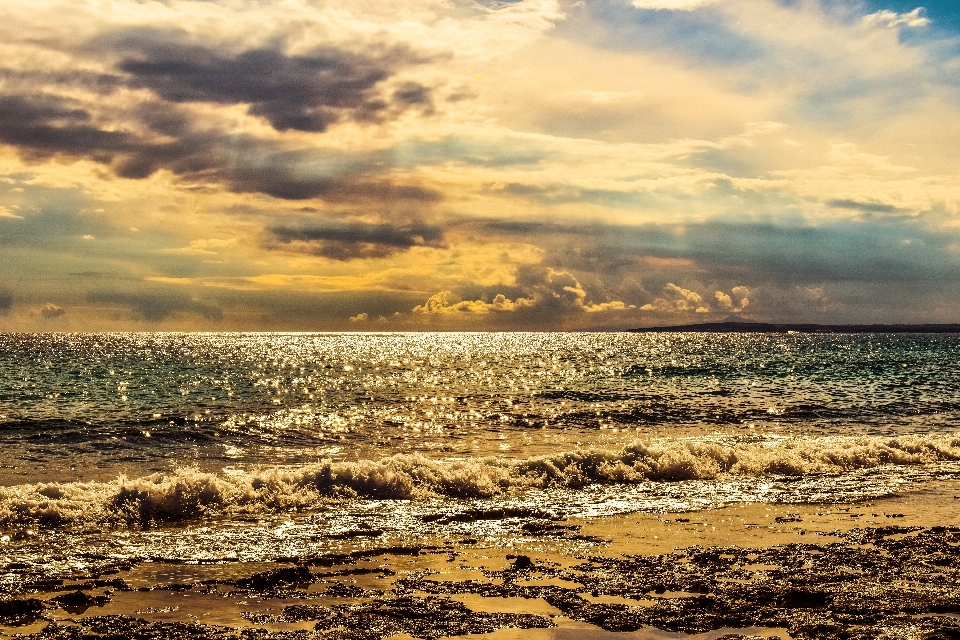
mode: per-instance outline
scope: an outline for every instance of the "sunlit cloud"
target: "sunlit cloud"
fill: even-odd
[[[494,313],[537,314],[548,313],[554,316],[544,321],[551,324],[562,321],[565,317],[571,315],[621,311],[636,308],[618,300],[596,303],[587,302],[588,294],[574,276],[567,271],[528,269],[521,275],[519,286],[526,293],[511,300],[502,293],[495,294],[489,302],[481,300],[456,300],[450,291],[441,292],[430,297],[424,304],[415,306],[412,310],[412,314],[429,315],[489,314]]]
[[[715,291],[715,297],[720,307],[733,313],[740,313],[746,310],[750,303],[749,297],[750,293],[749,288],[742,286],[737,286],[732,288],[731,295],[721,291]]]
[[[694,291],[680,287],[672,283],[668,283],[664,288],[662,296],[658,296],[651,302],[642,306],[641,311],[652,311],[662,313],[686,313],[692,311],[699,314],[709,313],[711,309],[700,294]]]

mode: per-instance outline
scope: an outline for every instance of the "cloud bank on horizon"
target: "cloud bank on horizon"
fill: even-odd
[[[323,0],[12,0],[0,38],[0,330],[457,330],[610,329],[719,320],[732,315],[759,320],[837,323],[960,322],[960,17],[954,3],[850,0],[405,0],[390,3]]]

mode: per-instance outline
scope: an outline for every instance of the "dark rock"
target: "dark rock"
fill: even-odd
[[[775,523],[780,524],[792,523],[797,522],[802,522],[803,520],[799,515],[789,514],[785,516],[779,516],[775,517]]]
[[[121,591],[132,591],[131,587],[121,578],[114,578],[116,579],[104,580],[94,580],[94,586],[100,588],[112,588]]]
[[[301,566],[281,568],[255,574],[249,578],[235,581],[238,586],[259,591],[268,590],[284,584],[306,583],[314,581],[314,574],[305,566]]]
[[[0,618],[11,619],[21,617],[37,617],[44,609],[44,604],[40,599],[33,598],[22,600],[0,600]]]
[[[773,598],[773,605],[778,607],[787,608],[818,608],[827,606],[833,600],[829,594],[817,591],[799,590],[788,589],[776,594]]]
[[[56,603],[58,607],[77,612],[82,612],[92,606],[103,606],[111,600],[106,596],[92,596],[79,590],[73,592],[61,595],[51,599],[51,603]]]
[[[475,522],[481,520],[501,520],[513,518],[549,520],[557,520],[557,515],[538,510],[522,507],[503,507],[505,508],[479,509],[470,509],[463,512],[452,514],[429,514],[422,517],[425,522],[436,522],[443,524],[462,522]]]

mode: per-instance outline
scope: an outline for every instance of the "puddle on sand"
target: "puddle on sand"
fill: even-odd
[[[461,602],[473,611],[483,613],[501,613],[524,614],[528,613],[552,617],[557,616],[562,616],[562,612],[542,599],[538,598],[506,597],[485,597],[475,594],[458,594],[450,598]],[[431,594],[420,594],[427,598]]]
[[[596,604],[637,606],[646,607],[657,605],[657,601],[652,599],[634,599],[620,596],[600,594],[596,596],[590,593],[580,592],[578,595],[589,602]]]
[[[520,587],[527,586],[555,586],[567,589],[577,589],[582,588],[583,584],[561,578],[541,578],[537,579],[529,578],[515,580],[513,584]]]
[[[200,583],[209,580],[224,581],[241,579],[256,573],[276,568],[276,564],[268,562],[233,562],[204,564],[144,562],[123,573],[122,578],[131,589],[152,588],[163,585]]]
[[[629,632],[617,632],[605,631],[588,624],[558,617],[552,620],[559,626],[548,629],[503,629],[480,636],[453,636],[449,640],[537,640],[716,640],[727,635],[737,635],[788,640],[793,640],[785,629],[774,629],[754,627],[744,628],[725,628],[707,633],[694,635],[668,632],[652,628]]]
[[[431,580],[439,582],[490,582],[480,567],[450,567],[430,576]]]
[[[289,599],[251,597],[235,598],[225,597],[221,594],[188,591],[150,590],[113,593],[109,602],[102,606],[92,606],[79,611],[57,609],[48,613],[52,620],[74,620],[81,617],[121,615],[132,615],[150,622],[193,622],[211,625],[233,627],[254,627],[241,615],[245,612],[274,613],[290,603]],[[271,625],[256,625],[272,631],[293,631],[303,629],[312,629],[312,625],[282,623]]]

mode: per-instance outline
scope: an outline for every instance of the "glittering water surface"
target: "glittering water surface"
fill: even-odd
[[[106,531],[84,538],[89,549],[118,544],[111,532],[133,527],[141,533],[117,547],[142,555],[268,557],[301,548],[417,531],[448,535],[491,535],[514,521],[647,510],[683,511],[746,500],[816,502],[888,495],[960,472],[960,367],[960,336],[944,335],[682,334],[527,334],[0,334],[0,481],[0,523],[12,530],[30,528],[50,539]],[[282,537],[261,526],[265,518],[291,523]]]
[[[694,429],[708,433],[749,428],[761,433],[788,432],[809,435],[890,435],[953,430],[960,412],[959,338],[939,335],[674,334],[156,334],[40,335],[0,335],[0,442],[21,457],[55,466],[61,456],[106,469],[118,464],[163,466],[172,458],[253,463],[298,462],[333,456],[356,460],[418,450],[432,456],[496,454],[522,457],[574,443],[615,442]]]

